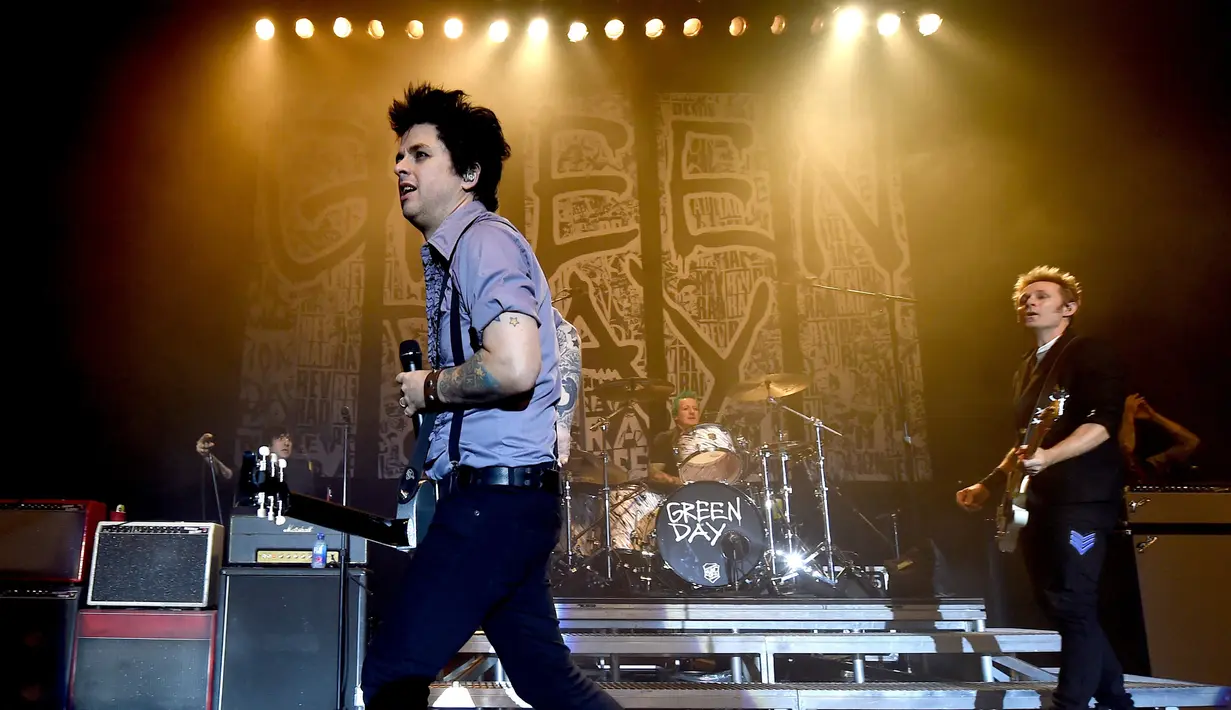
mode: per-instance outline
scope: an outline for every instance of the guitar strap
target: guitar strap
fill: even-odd
[[[1076,336],[1066,341],[1051,364],[1047,374],[1039,392],[1034,408],[1031,412],[1031,418],[1042,409],[1044,401],[1050,394],[1053,389],[1058,378],[1060,364],[1068,350],[1069,346],[1081,339],[1081,336]]]

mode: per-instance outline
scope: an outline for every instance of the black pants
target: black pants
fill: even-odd
[[[1107,549],[1108,537],[1115,523],[1116,507],[1100,504],[1076,504],[1031,510],[1028,525],[1022,530],[1021,545],[1025,563],[1037,601],[1061,635],[1062,645],[1058,682],[1051,706],[1056,709],[1087,708],[1091,696],[1100,704],[1116,710],[1134,707],[1131,697],[1124,689],[1123,670],[1098,620],[1098,586]]]
[[[551,552],[559,540],[562,525],[558,496],[543,492],[489,485],[459,490],[439,500],[427,534],[409,563],[404,583],[391,602],[369,646],[363,667],[362,684],[367,710],[427,708],[429,684],[478,628],[484,629],[519,697],[534,708],[619,709],[619,705],[576,667],[562,638],[548,579]]]

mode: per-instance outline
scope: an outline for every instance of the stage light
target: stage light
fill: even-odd
[[[463,24],[461,20],[457,18],[449,18],[444,25],[444,32],[447,38],[452,39],[457,39],[463,34]]]
[[[786,30],[787,26],[786,18],[782,15],[776,15],[771,24],[771,32],[775,35],[780,35]]]
[[[919,17],[918,22],[918,28],[921,35],[928,36],[933,34],[940,28],[942,21],[939,15],[932,13],[928,13]]]
[[[825,19],[819,16],[814,18],[810,28],[810,32],[813,36],[819,34],[823,29],[825,25]]]
[[[532,40],[541,42],[547,39],[549,32],[549,26],[547,20],[543,18],[536,18],[530,22],[528,29],[528,35]]]
[[[314,33],[314,25],[308,18],[299,18],[295,24],[295,31],[298,36],[305,39],[312,37]]]
[[[737,37],[743,35],[747,28],[747,21],[744,17],[736,16],[731,21],[729,27],[729,33],[733,36]]]
[[[838,12],[835,22],[835,30],[839,37],[843,39],[852,39],[859,35],[862,31],[865,19],[862,11],[857,8],[844,8]]]
[[[878,33],[882,36],[890,36],[896,33],[900,26],[900,18],[897,14],[885,13],[878,18],[877,25]]]
[[[269,40],[275,35],[275,26],[271,20],[264,18],[257,21],[255,28],[256,33],[259,39],[264,40]]]
[[[337,17],[333,25],[333,33],[340,38],[347,38],[352,32],[352,26],[349,20],[343,17]]]
[[[607,37],[613,40],[615,40],[621,37],[624,31],[624,23],[618,19],[613,19],[606,23],[604,30]]]
[[[409,38],[417,40],[423,37],[424,33],[424,26],[422,22],[418,20],[411,20],[406,27],[406,33]]]
[[[498,20],[491,23],[489,27],[488,36],[491,41],[499,43],[505,41],[508,37],[510,33],[510,29],[506,20]]]
[[[382,21],[376,20],[372,20],[368,23],[367,30],[368,35],[374,39],[382,39],[385,33]]]
[[[645,30],[646,36],[653,39],[661,36],[665,28],[664,22],[661,19],[655,18],[647,22],[645,26]]]
[[[698,35],[702,28],[702,22],[697,18],[691,18],[685,21],[683,32],[686,37],[694,37]]]
[[[588,27],[582,22],[572,22],[568,32],[568,39],[572,42],[579,42],[585,39],[588,35]]]

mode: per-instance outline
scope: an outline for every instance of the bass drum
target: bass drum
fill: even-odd
[[[659,554],[664,562],[673,572],[686,581],[702,587],[723,587],[745,580],[763,560],[767,547],[767,535],[762,515],[753,501],[737,489],[722,483],[704,481],[686,485],[666,498],[658,510],[655,529]]]
[[[732,483],[739,479],[743,469],[743,459],[730,432],[718,424],[707,423],[697,425],[681,434],[675,448],[679,475],[683,482],[714,481]]]

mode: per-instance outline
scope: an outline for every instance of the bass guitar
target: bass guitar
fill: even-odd
[[[1005,492],[997,509],[996,520],[997,526],[996,537],[999,551],[1007,553],[1015,550],[1021,529],[1028,523],[1029,515],[1026,504],[1031,475],[1022,464],[1022,460],[1032,458],[1056,421],[1063,415],[1064,406],[1069,394],[1058,387],[1049,397],[1049,403],[1035,413],[1028,424],[1022,445],[1016,449],[1016,455],[1008,457],[1014,462],[1006,472],[1006,485]]]

